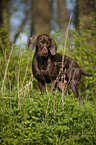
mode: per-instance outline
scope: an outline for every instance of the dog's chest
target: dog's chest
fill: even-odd
[[[40,70],[46,70],[47,66],[48,66],[48,62],[46,60],[44,61],[40,64]]]
[[[58,72],[57,73],[57,68],[56,64],[52,61],[50,57],[46,58],[38,59],[38,67],[40,71],[40,72],[44,78],[45,78],[46,82],[51,82],[52,79],[53,81],[56,77]]]
[[[43,58],[39,60],[38,61],[38,67],[40,70],[44,70],[47,71],[45,70],[49,71],[46,69],[49,69],[47,68],[51,66],[51,62],[49,58],[47,59],[48,58]]]

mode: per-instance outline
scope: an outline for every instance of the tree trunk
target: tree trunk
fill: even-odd
[[[8,19],[9,11],[9,1],[7,0],[0,0],[0,26],[4,24],[5,23],[9,23],[9,17]]]
[[[51,12],[50,4],[49,4],[48,0],[33,0],[32,3],[33,1],[32,6],[32,20],[31,27],[32,33],[39,34],[37,33],[41,33],[40,32],[49,34],[50,32],[50,26]]]
[[[10,42],[9,37],[9,4],[10,0],[0,0],[0,26],[4,27],[3,31],[0,31],[0,39],[2,46],[0,46],[0,50],[1,48],[6,49],[6,53],[7,55],[9,44],[9,40]]]
[[[58,10],[58,19],[60,26],[61,32],[64,39],[65,37],[66,34],[65,34],[67,26],[68,26],[68,17],[66,7],[65,0],[57,0]]]

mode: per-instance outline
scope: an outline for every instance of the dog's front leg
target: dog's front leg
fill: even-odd
[[[52,83],[50,92],[52,93],[54,88],[56,87],[56,82],[58,81],[54,80]]]
[[[39,87],[42,93],[43,91],[44,93],[45,87],[45,83],[41,82],[38,82]]]

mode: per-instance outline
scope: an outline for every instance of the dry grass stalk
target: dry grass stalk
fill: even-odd
[[[20,69],[22,56],[22,36],[20,32],[21,40],[21,42],[20,53],[18,61],[19,62],[19,66],[18,77],[17,82],[18,94],[18,109],[20,107],[20,103],[19,92],[19,79]]]
[[[54,125],[55,123],[55,99],[56,95],[54,95],[54,104],[53,108],[54,112]]]
[[[6,78],[8,67],[10,60],[13,49],[13,42],[12,44],[12,48],[10,52],[10,53],[6,67],[4,76],[3,81],[3,83],[1,89],[2,96],[3,96],[3,92],[4,84]]]
[[[46,119],[46,118],[49,106],[50,101],[50,97],[49,95],[48,105],[47,106],[47,110],[45,116],[45,121]]]
[[[31,74],[31,79],[33,83],[33,75],[33,74]],[[33,84],[32,82],[31,85],[31,89],[33,89]]]
[[[27,88],[27,86],[28,88],[31,83],[32,85],[32,82],[30,82],[27,84],[21,89],[18,91],[20,92]]]
[[[5,60],[6,63],[7,61],[6,50],[5,53],[2,45],[2,49]],[[9,77],[9,70],[8,72],[9,83],[10,91],[10,98],[11,96],[11,81]],[[10,110],[11,108],[11,98],[10,100]]]
[[[23,87],[24,82],[26,78],[28,69],[29,63],[30,55],[29,53],[28,60],[28,61],[26,69],[24,78],[21,86]]]
[[[72,12],[69,20],[68,26],[66,30],[66,37],[65,41],[63,54],[62,61],[62,71],[63,73],[64,62],[64,58],[66,47],[68,36],[69,28],[72,17]],[[62,104],[64,107],[63,95],[64,97],[64,87],[62,87]],[[63,80],[62,79],[62,81],[63,81]]]
[[[0,69],[2,69],[1,58],[0,60]],[[2,78],[1,72],[0,70],[0,77],[2,81],[3,76]],[[0,83],[1,86],[1,81]]]
[[[34,82],[33,81],[34,77],[33,78],[32,68],[30,66],[31,76],[29,80],[30,81]],[[31,89],[33,89],[33,83],[31,83]]]
[[[11,108],[11,80],[9,76],[9,72],[8,70],[8,75],[9,81],[10,93],[10,110]]]

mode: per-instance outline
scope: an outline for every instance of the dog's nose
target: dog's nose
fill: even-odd
[[[43,48],[43,53],[46,54],[48,53],[48,51],[46,47]]]

